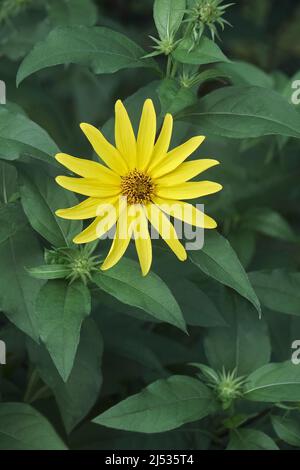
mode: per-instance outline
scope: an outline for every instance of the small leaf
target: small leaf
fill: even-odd
[[[204,273],[225,285],[235,290],[241,295],[247,299],[252,303],[259,313],[261,313],[260,305],[259,301],[241,264],[236,254],[227,240],[215,230],[213,232],[207,233],[206,232],[204,246],[201,250],[190,252],[190,258],[193,263],[201,269]]]
[[[93,279],[96,285],[125,304],[140,308],[156,318],[160,320],[176,326],[182,330],[186,331],[185,323],[179,306],[167,285],[157,275],[152,272],[145,277],[141,276],[139,264],[127,258],[123,258],[116,266],[106,271],[101,272],[94,275]]]
[[[188,64],[201,65],[219,62],[229,62],[229,59],[225,56],[221,50],[215,42],[203,36],[200,42],[196,46],[192,48],[192,40],[188,39],[182,41],[172,54],[173,58],[181,63]]]
[[[67,450],[66,446],[47,419],[29,405],[22,403],[0,403],[0,450],[7,450]]]
[[[63,64],[74,63],[89,66],[95,74],[113,73],[125,68],[151,67],[155,67],[155,63],[150,59],[146,60],[140,59],[145,55],[145,51],[139,46],[124,35],[105,27],[96,27],[75,26],[71,27],[63,27],[52,30],[46,38],[35,46],[31,52],[27,55],[21,64],[17,74],[17,85],[19,85],[25,78],[34,73],[47,67]]]
[[[300,424],[298,420],[294,418],[283,417],[277,416],[272,416],[271,419],[273,427],[275,431],[279,438],[288,444],[292,446],[300,447]]]
[[[185,13],[186,4],[186,0],[155,0],[153,14],[156,27],[160,37],[162,40],[167,39],[174,36],[178,30],[181,24],[183,17]]]
[[[267,435],[263,432],[258,430],[252,429],[240,429],[232,431],[230,437],[230,441],[228,445],[227,450],[280,450],[274,441]]]
[[[109,427],[131,431],[146,433],[162,432],[177,428],[186,423],[196,421],[214,412],[217,406],[210,390],[198,380],[187,376],[172,376],[169,378],[156,381],[147,387],[139,393],[128,398],[106,411],[93,420],[93,422]]]
[[[67,381],[72,369],[79,341],[82,322],[90,313],[91,305],[90,293],[87,287],[79,281],[69,284],[65,281],[59,280],[49,282],[43,286],[38,296],[36,303],[36,311],[39,322],[39,327],[40,337],[47,349],[59,373],[64,381]]]
[[[196,100],[196,96],[191,90],[187,88],[182,88],[175,80],[167,79],[162,81],[158,89],[158,95],[160,100],[161,106],[161,115],[165,115],[166,113],[170,113],[173,115],[177,114],[180,111],[188,106],[192,105]]]
[[[298,401],[300,394],[300,367],[289,361],[281,363],[274,363],[263,366],[251,374],[248,378],[244,392],[244,398],[253,401],[268,402],[272,403],[283,402]]]
[[[67,277],[70,272],[70,268],[69,268],[64,265],[53,264],[51,265],[43,265],[36,267],[31,268],[27,268],[28,273],[33,277],[37,279],[51,280],[52,279],[63,279]]]

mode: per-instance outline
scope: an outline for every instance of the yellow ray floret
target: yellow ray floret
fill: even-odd
[[[77,205],[56,211],[56,215],[66,219],[77,220],[94,219],[85,229],[74,238],[74,243],[88,243],[100,238],[115,228],[112,244],[108,254],[101,267],[102,270],[111,269],[122,257],[133,237],[143,276],[150,271],[152,260],[152,248],[150,224],[163,239],[180,261],[186,260],[187,254],[183,244],[179,239],[174,226],[170,220],[170,216],[183,222],[200,228],[213,229],[217,226],[216,221],[196,207],[184,201],[201,197],[218,192],[223,188],[220,184],[209,181],[189,181],[220,162],[213,159],[199,159],[186,161],[198,148],[204,140],[205,136],[195,136],[179,146],[170,150],[170,145],[173,127],[173,118],[169,113],[165,116],[161,130],[156,141],[157,124],[155,111],[152,100],[147,99],[144,104],[137,135],[135,135],[129,116],[122,102],[118,100],[115,107],[115,146],[108,142],[100,130],[87,123],[81,124],[81,128],[95,151],[103,163],[75,157],[64,153],[57,154],[56,159],[70,171],[80,177],[66,176],[59,176],[55,178],[59,185],[66,189],[88,197]]]

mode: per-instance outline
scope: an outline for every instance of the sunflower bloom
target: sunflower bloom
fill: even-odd
[[[169,219],[170,215],[186,224],[213,230],[217,224],[212,218],[184,200],[193,199],[215,193],[223,189],[220,184],[208,181],[189,181],[200,173],[218,164],[217,160],[209,159],[186,160],[203,142],[205,136],[197,136],[169,151],[173,125],[173,119],[170,113],[166,115],[159,135],[156,141],[156,114],[152,101],[148,98],[144,105],[136,138],[127,111],[119,99],[115,106],[115,146],[109,143],[98,129],[89,124],[83,123],[79,126],[104,164],[60,153],[55,156],[60,163],[80,177],[59,176],[55,179],[59,185],[66,189],[88,197],[84,201],[73,207],[55,211],[58,216],[66,219],[81,220],[94,218],[93,222],[73,239],[74,243],[89,243],[103,236],[116,226],[114,238],[109,252],[100,269],[106,270],[114,266],[121,258],[129,245],[130,239],[134,238],[137,252],[143,276],[149,272],[152,261],[152,245],[149,230],[149,222],[181,261],[187,260],[186,250],[179,240],[175,229]]]

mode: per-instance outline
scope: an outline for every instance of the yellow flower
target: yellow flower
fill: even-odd
[[[152,260],[152,247],[148,221],[161,236],[180,260],[184,261],[187,257],[186,250],[179,240],[175,229],[166,213],[188,224],[203,228],[212,229],[216,227],[215,221],[192,205],[182,201],[199,197],[214,193],[222,189],[220,184],[208,181],[186,182],[219,162],[212,159],[201,159],[185,162],[188,157],[198,148],[206,137],[196,136],[179,146],[169,151],[173,125],[173,120],[170,114],[166,114],[159,136],[156,142],[156,114],[152,101],[147,99],[144,105],[136,139],[126,108],[119,99],[115,106],[115,146],[111,145],[99,130],[89,124],[82,123],[80,127],[96,152],[105,164],[74,157],[62,153],[56,154],[56,159],[67,168],[82,178],[58,176],[55,181],[64,188],[89,197],[74,207],[57,210],[56,215],[66,219],[80,220],[96,218],[89,226],[74,238],[74,243],[88,243],[104,235],[116,225],[115,235],[109,252],[100,269],[104,270],[109,269],[119,261],[125,252],[133,235],[143,275],[148,274]]]

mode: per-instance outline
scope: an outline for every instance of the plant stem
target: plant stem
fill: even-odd
[[[171,73],[172,64],[172,60],[171,55],[168,55],[167,63],[166,76],[168,78],[170,77]]]
[[[26,403],[30,403],[31,401],[31,396],[33,393],[34,389],[37,384],[39,380],[39,376],[37,371],[38,370],[34,369],[31,374],[29,378],[26,390],[24,396],[23,401]]]

